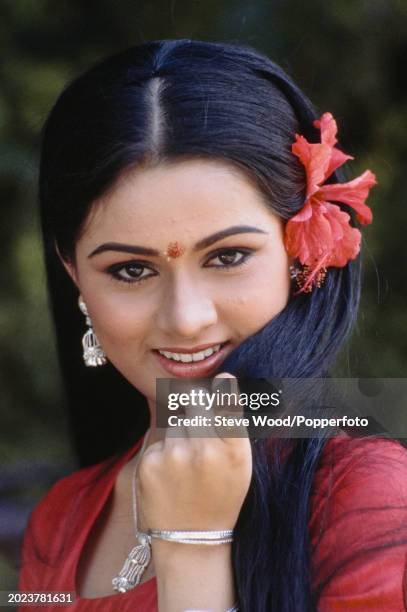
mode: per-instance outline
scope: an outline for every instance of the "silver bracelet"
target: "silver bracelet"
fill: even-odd
[[[148,530],[147,533],[138,532],[139,537],[147,543],[151,543],[151,539],[153,538],[180,543],[214,545],[233,542],[233,530],[203,531],[192,531],[188,530],[184,531],[170,530]],[[227,612],[240,612],[236,604],[231,608],[225,611]]]
[[[191,531],[149,530],[147,535],[151,538],[161,539],[163,540],[181,543],[194,544],[217,545],[233,542],[233,530],[209,531]]]
[[[187,610],[182,611],[185,612],[211,612],[207,610],[195,609],[189,609]],[[236,604],[231,608],[225,611],[227,612],[239,612],[239,609]]]

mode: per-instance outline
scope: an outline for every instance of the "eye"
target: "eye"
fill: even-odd
[[[220,264],[216,264],[208,267],[221,268],[229,268],[236,267],[245,263],[252,253],[253,252],[247,249],[241,249],[229,248],[220,250],[207,261],[219,260]]]
[[[137,262],[133,262],[123,263],[112,266],[107,269],[107,272],[117,280],[127,283],[131,283],[140,282],[149,278],[156,275],[156,273],[142,263]],[[143,273],[149,270],[154,273],[147,274]]]

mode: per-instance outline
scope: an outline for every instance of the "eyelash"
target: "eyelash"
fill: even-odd
[[[137,278],[129,279],[131,278],[124,278],[120,276],[119,272],[127,267],[135,267],[147,269],[151,269],[143,263],[135,261],[118,264],[109,267],[106,271],[115,280],[122,283],[129,284],[140,283],[157,275],[155,274],[151,274]],[[209,267],[225,271],[229,271],[233,268],[236,268],[244,265],[248,263],[248,260],[254,251],[247,249],[224,248],[210,255],[209,261],[217,257],[227,254],[234,254],[239,253],[244,256],[236,263],[229,264],[208,266]]]

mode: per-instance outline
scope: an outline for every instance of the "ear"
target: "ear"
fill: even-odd
[[[77,277],[76,269],[74,263],[70,260],[63,256],[60,251],[56,242],[54,242],[55,249],[58,256],[61,262],[68,274],[71,278],[75,285],[79,288]]]

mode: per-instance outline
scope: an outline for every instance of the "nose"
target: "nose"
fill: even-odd
[[[160,305],[156,320],[157,327],[169,338],[175,340],[181,337],[200,341],[203,337],[202,332],[207,328],[215,324],[218,318],[215,302],[205,286],[201,286],[190,278],[185,276],[182,278],[173,279],[171,286],[166,289],[165,297]]]

